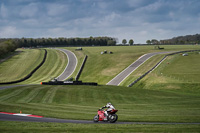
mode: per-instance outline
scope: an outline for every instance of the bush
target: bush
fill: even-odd
[[[18,45],[14,42],[10,40],[2,42],[0,44],[0,56],[2,56],[9,53],[10,52],[14,52],[18,47]]]

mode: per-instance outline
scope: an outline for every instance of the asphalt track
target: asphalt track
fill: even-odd
[[[71,76],[74,71],[75,71],[77,65],[77,61],[78,62],[76,57],[74,53],[68,50],[64,49],[56,49],[62,51],[63,52],[67,55],[68,59],[68,63],[65,69],[62,74],[57,77],[58,81],[63,81]]]
[[[154,56],[155,55],[162,54],[171,53],[173,52],[157,52],[155,53],[151,53],[145,54],[139,58],[129,66],[120,73],[110,81],[106,84],[109,85],[113,85],[117,86],[121,84],[120,83],[124,80],[134,71],[141,65],[150,58]]]
[[[42,122],[59,123],[68,123],[85,124],[134,124],[151,125],[200,125],[200,123],[178,123],[172,122],[174,123],[160,122],[119,122],[113,123],[105,122],[101,122],[95,123],[91,120],[92,121],[86,120],[74,120],[60,119],[52,118],[48,118],[42,117],[44,118],[39,118],[23,116],[12,115],[6,114],[1,114],[0,112],[0,121],[13,121],[30,122]]]

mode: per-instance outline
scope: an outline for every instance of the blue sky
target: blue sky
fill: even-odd
[[[0,0],[0,38],[31,37],[31,38],[52,37],[75,37],[106,36],[118,38],[120,43],[122,39],[133,39],[135,43],[145,43],[149,39],[158,39],[158,40],[171,38],[176,36],[200,33],[200,0]]]

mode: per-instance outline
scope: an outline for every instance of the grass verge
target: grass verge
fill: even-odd
[[[1,90],[0,93],[0,111],[11,112],[19,112],[20,110],[24,113],[30,114],[41,115],[47,117],[60,118],[71,119],[75,119],[92,120],[93,116],[97,113],[97,109],[103,106],[108,102],[113,103],[118,110],[119,108],[118,116],[119,114],[119,121],[126,121],[167,122],[199,122],[200,116],[200,109],[199,84],[186,84],[184,89],[182,84],[173,84],[183,89],[180,91],[175,90],[172,88],[164,88],[167,87],[163,84],[155,86],[155,85],[151,87],[161,88],[159,89],[142,89],[141,87],[133,88],[122,87],[106,86],[47,86],[43,85],[29,86],[19,87]],[[189,87],[194,89],[186,89]]]
[[[64,133],[73,132],[91,133],[98,132],[102,132],[107,133],[114,132],[118,133],[135,132],[168,132],[172,133],[183,132],[190,132],[196,133],[200,132],[200,130],[199,125],[136,125],[132,124],[128,125],[108,124],[78,124],[58,123],[46,123],[34,122],[36,123],[28,122],[4,122],[0,121],[0,130],[5,133],[6,132],[30,132],[28,133],[35,132],[39,133],[50,132],[66,132]]]

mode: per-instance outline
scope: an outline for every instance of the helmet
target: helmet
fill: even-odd
[[[111,105],[110,101],[108,104],[107,102],[107,105]]]

